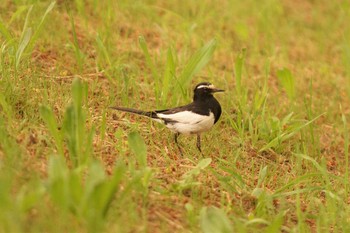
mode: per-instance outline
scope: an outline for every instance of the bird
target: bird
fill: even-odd
[[[205,132],[212,128],[215,123],[217,123],[221,115],[222,111],[220,104],[213,94],[219,92],[224,92],[224,90],[216,88],[214,85],[209,82],[201,82],[194,87],[193,94],[193,100],[190,104],[173,108],[161,110],[147,111],[123,107],[109,107],[112,109],[144,116],[163,124],[173,132],[175,133],[174,140],[179,150],[181,155],[183,155],[182,150],[178,142],[178,138],[180,134],[197,134],[197,141],[196,146],[202,154],[201,145],[201,133]]]

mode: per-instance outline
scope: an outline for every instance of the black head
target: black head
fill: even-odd
[[[194,90],[194,100],[199,99],[200,99],[212,96],[213,93],[218,92],[222,92],[225,90],[218,89],[212,84],[208,82],[202,82],[198,84],[197,84]]]

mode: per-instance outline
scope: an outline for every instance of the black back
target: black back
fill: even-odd
[[[211,85],[211,84],[207,82],[204,82],[200,83],[195,87],[194,92],[193,102],[187,105],[170,109],[155,111],[156,113],[171,114],[182,111],[190,111],[203,115],[210,115],[210,112],[213,112],[215,120],[214,119],[214,124],[219,120],[222,111],[219,103],[215,98],[209,88],[202,88],[198,89],[198,87],[203,86],[207,86]]]

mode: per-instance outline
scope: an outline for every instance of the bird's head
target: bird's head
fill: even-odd
[[[208,96],[212,96],[213,93],[218,92],[224,92],[224,90],[216,88],[214,85],[208,82],[202,82],[198,84],[197,84],[194,90],[194,99],[200,98]]]

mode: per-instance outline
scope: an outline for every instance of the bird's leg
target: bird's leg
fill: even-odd
[[[175,133],[174,140],[180,152],[180,155],[183,156],[182,150],[179,144],[178,145],[178,140],[177,140],[179,135],[181,134],[179,133]]]
[[[197,144],[196,144],[199,151],[202,152],[201,147],[200,134],[197,134]]]

